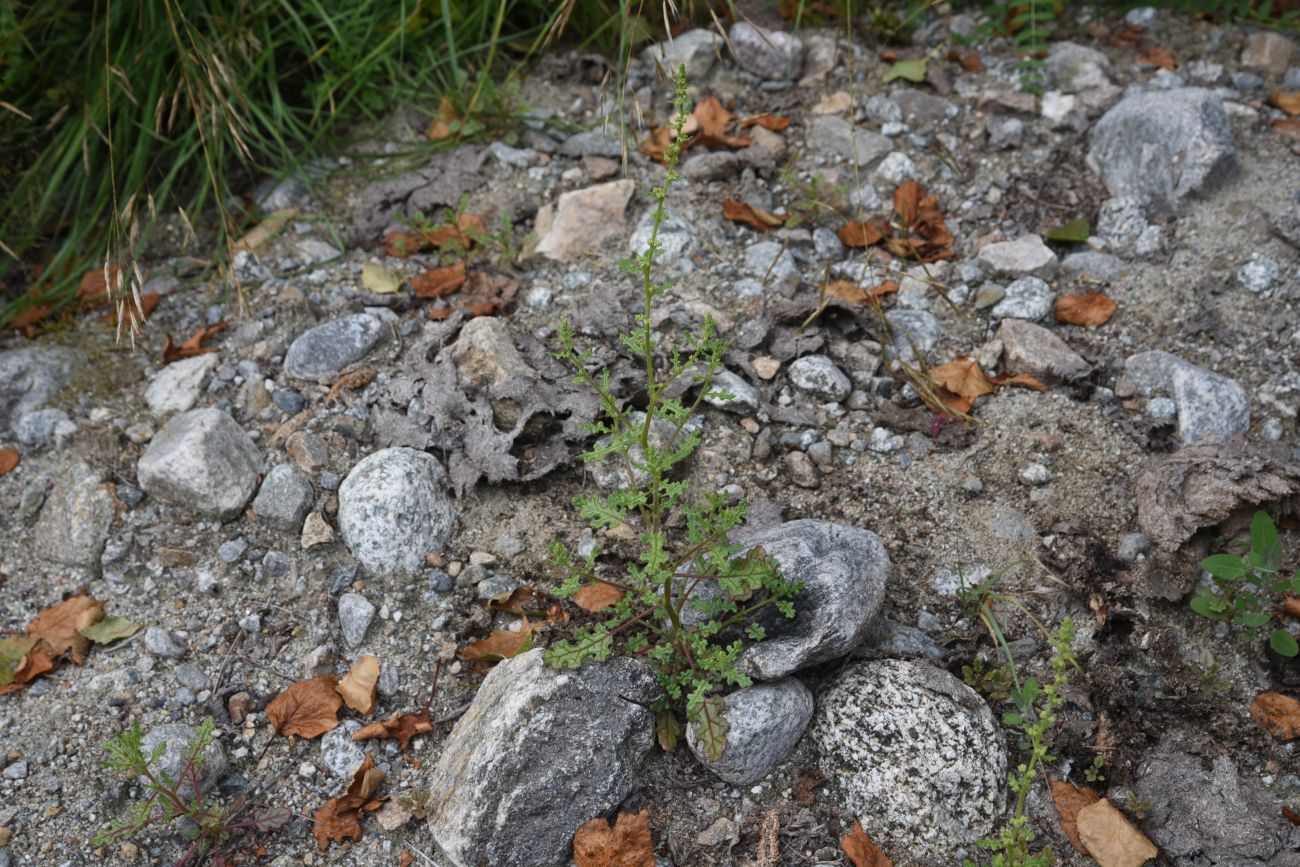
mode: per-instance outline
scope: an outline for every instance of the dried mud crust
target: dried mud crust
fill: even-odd
[[[1082,672],[1070,689],[1062,727],[1052,735],[1053,775],[1079,775],[1100,751],[1109,785],[1128,785],[1146,754],[1168,742],[1210,759],[1230,755],[1244,779],[1269,779],[1273,795],[1295,802],[1294,757],[1247,717],[1245,707],[1270,680],[1287,682],[1178,603],[1143,594],[1141,570],[1118,559],[1119,537],[1135,529],[1137,479],[1168,442],[1092,396],[1096,387],[1112,387],[1122,359],[1140,350],[1165,349],[1239,380],[1254,395],[1298,368],[1294,286],[1267,300],[1236,285],[1235,270],[1258,249],[1294,270],[1296,253],[1271,234],[1267,217],[1295,208],[1300,166],[1280,135],[1240,117],[1233,124],[1242,166],[1233,181],[1207,197],[1190,199],[1166,228],[1165,252],[1133,265],[1107,287],[1121,313],[1105,328],[1057,330],[1096,369],[1087,382],[1038,393],[1005,389],[981,402],[973,428],[949,427],[886,455],[865,449],[810,488],[793,483],[779,441],[766,459],[755,455],[756,436],[727,412],[704,412],[704,444],[690,467],[698,491],[738,485],[764,520],[814,517],[871,529],[883,538],[894,566],[884,614],[903,625],[924,622],[946,652],[939,664],[956,674],[990,642],[952,594],[955,575],[1007,570],[1001,588],[1018,594],[1045,623],[1070,613],[1080,623]],[[353,561],[340,543],[302,552],[296,539],[247,517],[222,525],[147,500],[126,506],[141,448],[122,434],[130,425],[151,420],[140,396],[153,357],[114,351],[103,327],[87,322],[84,332],[41,337],[81,350],[84,359],[56,404],[79,421],[79,432],[61,448],[25,454],[21,471],[0,481],[0,629],[19,633],[36,612],[84,586],[116,615],[181,631],[189,653],[180,661],[148,658],[138,637],[0,701],[0,728],[6,750],[30,762],[27,778],[0,779],[0,825],[15,833],[0,853],[16,864],[165,864],[183,851],[175,835],[155,832],[98,853],[86,842],[96,827],[134,803],[135,791],[99,769],[103,742],[135,719],[150,726],[216,716],[235,775],[260,802],[288,807],[298,817],[247,863],[394,864],[401,849],[431,850],[423,822],[383,832],[369,818],[362,840],[319,854],[306,817],[347,783],[326,772],[318,744],[272,737],[266,725],[234,726],[224,700],[242,689],[260,706],[294,680],[348,664],[354,654],[340,636],[336,607],[341,586],[364,593],[380,610],[364,647],[393,672],[374,718],[421,708],[440,656],[511,619],[489,611],[472,586],[432,593],[428,578],[347,576]],[[776,813],[782,865],[844,863],[837,841],[850,822],[806,739],[764,783],[741,790],[712,778],[686,751],[652,754],[626,810],[649,809],[660,855],[681,866],[745,863],[758,850],[766,816]],[[963,113],[941,130],[953,134],[956,176],[924,148],[903,146],[944,209],[964,251],[975,237],[1040,231],[1078,214],[1094,217],[1105,192],[1083,163],[1086,134],[1052,130],[1026,115],[1026,141],[1012,152],[985,148],[973,95],[947,94]],[[753,197],[789,206],[795,187],[774,172],[690,184],[673,193],[669,209],[690,226],[697,242],[669,300],[666,331],[713,312],[733,339],[786,301],[807,302],[811,277],[790,298],[737,296],[743,248],[760,238],[721,219],[721,199]],[[546,546],[555,536],[574,543],[584,530],[569,503],[595,484],[578,465],[557,460],[554,471],[525,482],[464,484],[447,561],[467,562],[471,551],[494,552],[498,570],[529,586],[547,587]],[[334,271],[282,280],[276,294],[249,286],[250,318],[236,319],[217,341],[225,365],[256,356],[269,376],[292,339],[315,322],[357,309],[356,276],[375,251],[350,247]],[[38,559],[23,501],[81,461],[120,489],[106,568],[94,576]],[[570,267],[534,260],[514,271],[522,297],[540,286],[553,293],[552,306],[515,304],[511,328],[544,346],[560,317],[593,324],[592,343],[607,342],[634,289],[613,265],[629,248],[621,237]],[[421,339],[391,325],[387,340],[362,362],[386,379],[326,406],[323,389],[302,386],[314,416],[305,426],[328,447],[326,470],[341,476],[379,446],[375,427],[349,407],[396,406],[392,384],[437,357],[410,358]],[[706,87],[751,114],[770,110],[795,120],[786,141],[799,148],[810,107],[844,87],[865,98],[883,91],[869,58],[867,83],[851,83],[838,69],[822,85],[759,92],[726,67]],[[475,214],[511,213],[520,241],[540,205],[589,180],[516,171],[486,159],[467,206]],[[775,434],[808,429],[931,433],[931,416],[905,400],[872,404],[853,422],[812,405],[780,405],[777,387],[754,381],[778,420],[762,424]],[[533,105],[577,125],[596,123],[599,87],[584,59],[559,56],[524,88]],[[237,299],[180,288],[165,297],[144,338],[148,349],[202,326],[213,303],[236,315]],[[402,754],[384,743],[370,749],[390,769],[384,792],[398,798],[421,788],[450,722]],[[1238,34],[1210,45],[1211,25],[1163,17],[1151,37],[1176,55],[1236,64]],[[996,325],[968,304],[956,314],[934,305],[945,328],[930,356],[940,361],[979,351]],[[829,311],[807,332],[829,347],[879,338],[870,319]],[[451,662],[438,683],[434,714],[452,714],[472,696],[480,677]],[[1036,830],[1066,864],[1083,864],[1059,830],[1051,804],[1030,801]],[[629,234],[649,206],[643,190],[663,177],[660,166],[635,158],[627,170],[639,189],[629,208]],[[1047,653],[1028,622],[1011,619],[1025,670],[1036,673]],[[322,193],[346,233],[358,181],[353,177]],[[1121,84],[1146,80],[1130,49],[1102,44]],[[1206,541],[1147,566],[1188,578]],[[851,173],[804,154],[793,166],[806,180],[814,171],[847,185]],[[284,457],[271,424],[242,418],[265,456]],[[1019,472],[1032,462],[1049,468],[1048,485],[1026,485]],[[805,673],[815,692],[852,659]],[[216,552],[238,538],[253,552],[228,563]],[[203,404],[241,400],[232,387],[202,397]],[[267,552],[285,553],[289,569],[271,575]],[[330,513],[335,494],[318,486],[316,508]],[[773,351],[777,338],[762,334],[749,355]],[[998,180],[1011,182],[995,206],[987,194]],[[1255,400],[1255,425],[1275,411]],[[1286,551],[1300,549],[1297,533],[1285,532]],[[1010,90],[1010,77],[980,81]],[[1085,287],[1061,278],[1058,292]],[[540,634],[561,637],[571,624]],[[442,445],[419,444],[442,458]]]

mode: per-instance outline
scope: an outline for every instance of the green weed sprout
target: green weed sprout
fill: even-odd
[[[1276,527],[1267,513],[1259,510],[1252,519],[1249,550],[1244,558],[1230,553],[1215,554],[1201,561],[1201,568],[1211,576],[1211,583],[1200,587],[1189,603],[1192,610],[1208,619],[1225,622],[1240,629],[1247,642],[1253,644],[1274,620],[1280,596],[1300,593],[1300,570],[1289,578],[1281,573],[1282,551]],[[1295,657],[1300,650],[1295,638],[1286,628],[1279,626],[1268,632],[1268,644],[1275,652],[1285,657]]]
[[[679,346],[662,343],[652,329],[653,304],[672,284],[654,279],[655,259],[663,251],[658,232],[667,217],[665,202],[672,184],[681,178],[676,170],[690,109],[684,64],[676,72],[672,142],[663,156],[667,175],[651,193],[656,202],[649,242],[636,259],[620,262],[620,269],[640,276],[644,306],[633,332],[621,335],[622,343],[644,363],[644,411],[639,413],[612,393],[609,370],[592,371],[592,350],[578,350],[573,329],[566,322],[559,327],[560,350],[554,355],[574,368],[576,383],[591,388],[599,399],[603,416],[587,428],[599,438],[582,459],[589,463],[613,457],[626,468],[627,485],[605,496],[580,496],[574,502],[580,513],[597,531],[630,522],[639,523],[641,550],[618,580],[597,572],[597,550],[581,558],[557,541],[551,547],[551,562],[563,576],[556,595],[566,597],[599,582],[623,590],[623,598],[606,610],[604,620],[551,647],[544,658],[553,666],[567,668],[610,657],[620,642],[623,652],[649,659],[666,694],[656,708],[659,743],[673,750],[682,729],[673,708],[684,705],[687,720],[698,724],[699,742],[707,759],[716,761],[725,749],[727,728],[720,691],[726,686],[746,687],[752,682],[735,664],[744,647],[741,634],[757,642],[766,635],[754,615],[769,605],[789,619],[796,614],[792,601],[803,585],[783,579],[771,558],[758,548],[741,555],[741,547],[727,542],[727,533],[742,523],[747,506],[713,493],[694,505],[686,500],[688,482],[674,478],[674,469],[698,447],[701,433],[688,422],[706,396],[731,397],[713,386],[726,349],[710,317]],[[686,378],[699,390],[690,406],[669,393]],[[684,536],[669,532],[668,518],[677,512],[685,519]]]

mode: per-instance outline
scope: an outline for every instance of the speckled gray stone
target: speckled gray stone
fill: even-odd
[[[791,383],[800,390],[824,400],[839,401],[847,397],[852,388],[852,383],[846,374],[827,356],[818,354],[801,357],[790,363],[788,370]]]
[[[156,774],[160,772],[178,781],[185,766],[185,756],[197,735],[196,731],[192,726],[182,723],[170,723],[153,728],[143,736],[142,751],[148,757],[160,744],[165,745],[163,754],[152,767]],[[220,743],[215,739],[204,749],[200,781],[201,789],[208,789],[226,774],[227,762],[225,752]],[[193,793],[193,786],[184,786],[185,791]]]
[[[1039,321],[1047,317],[1053,310],[1055,296],[1050,286],[1044,281],[1036,277],[1028,276],[1015,280],[1005,288],[1003,297],[990,311],[991,317],[995,319],[1013,318],[1031,321]]]
[[[1156,350],[1132,355],[1126,361],[1124,374],[1116,385],[1116,392],[1121,398],[1136,394],[1148,397],[1160,394],[1171,395],[1177,408],[1179,441],[1186,444],[1208,437],[1228,439],[1245,433],[1249,426],[1250,414],[1249,395],[1237,381],[1200,367],[1168,352]]]
[[[66,565],[94,569],[98,568],[114,515],[112,498],[98,473],[81,464],[71,468],[69,478],[58,484],[47,498],[33,535],[37,553],[45,559]]]
[[[252,505],[253,511],[259,519],[278,529],[297,534],[301,531],[303,522],[314,501],[314,490],[310,482],[298,468],[291,464],[280,464],[273,468],[266,476]]]
[[[802,41],[799,37],[785,31],[760,28],[746,21],[737,21],[729,30],[728,45],[739,66],[758,77],[771,80],[797,79],[802,71],[804,48]]]
[[[352,773],[365,757],[365,751],[351,736],[363,726],[358,720],[342,720],[339,726],[324,734],[320,740],[321,763],[337,778],[345,781],[350,779]]]
[[[757,390],[740,376],[724,368],[715,375],[710,395],[705,397],[705,402],[719,409],[743,415],[757,411],[760,403]],[[718,392],[724,392],[731,395],[730,399],[710,396]]]
[[[959,863],[957,852],[992,831],[1004,813],[1007,760],[1003,735],[986,703],[978,694],[945,671],[925,663],[900,660],[862,662],[840,671],[818,698],[818,708],[810,734],[822,770],[842,791],[844,815],[858,819],[870,837],[886,852],[906,852],[920,863]]]
[[[138,461],[137,476],[142,487],[148,494],[187,510],[228,520],[238,515],[253,493],[262,467],[261,455],[250,437],[229,415],[214,407],[185,412],[172,417],[154,437]]]
[[[409,448],[388,448],[373,453],[358,463],[339,487],[338,526],[347,547],[368,571],[375,574],[391,573],[414,574],[424,568],[426,552],[441,552],[451,533],[453,517],[446,475],[440,463],[432,455]]]
[[[366,634],[376,614],[376,606],[365,597],[353,591],[340,595],[338,602],[338,615],[341,631],[349,647],[358,647],[364,642]]]
[[[808,148],[815,153],[830,153],[855,166],[865,168],[873,165],[886,156],[893,148],[891,140],[877,132],[851,124],[844,118],[832,115],[812,117],[807,123],[805,138]]]
[[[698,740],[698,724],[689,723],[686,732],[688,746],[704,766],[724,781],[737,785],[750,785],[763,779],[794,749],[812,717],[814,706],[813,694],[797,678],[784,678],[777,681],[740,689],[725,696],[723,716],[729,724],[725,751],[717,762],[709,762],[701,750]]]
[[[1012,277],[1032,276],[1042,278],[1050,277],[1058,268],[1058,257],[1037,234],[1027,234],[1015,240],[989,244],[982,248],[977,257],[977,263],[984,272],[995,277]]]
[[[14,421],[26,413],[39,409],[55,397],[70,380],[78,356],[68,348],[49,346],[27,346],[0,353],[0,431],[9,430]]]
[[[540,648],[499,663],[482,682],[471,704],[447,738],[429,781],[429,831],[441,854],[457,867],[562,867],[569,863],[573,835],[579,826],[614,809],[636,788],[638,767],[653,745],[653,715],[648,707],[661,693],[649,666],[625,656],[573,670],[558,670],[544,665]]]
[[[373,349],[384,336],[385,330],[379,319],[366,313],[360,313],[323,323],[301,334],[293,341],[285,355],[284,370],[289,376],[299,379],[328,383],[345,367],[361,359]]]

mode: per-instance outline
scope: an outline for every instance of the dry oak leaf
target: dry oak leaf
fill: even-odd
[[[967,357],[958,359],[930,368],[929,373],[932,381],[955,395],[965,398],[974,398],[991,393],[995,390],[995,385],[973,359]]]
[[[362,833],[359,821],[363,811],[372,812],[382,807],[387,798],[372,798],[373,794],[383,782],[386,775],[376,767],[373,758],[368,754],[354,772],[345,794],[327,802],[315,811],[313,833],[322,851],[327,850],[331,842],[339,843],[358,840]]]
[[[1279,89],[1275,89],[1271,94],[1269,98],[1270,103],[1283,111],[1288,115],[1293,117],[1300,114],[1300,92],[1283,92]]]
[[[655,867],[654,847],[648,820],[648,809],[636,814],[619,813],[613,829],[605,818],[596,818],[580,826],[575,834],[573,842],[574,859],[579,867]]]
[[[485,672],[498,662],[530,650],[533,645],[533,628],[527,617],[523,617],[519,631],[495,630],[486,638],[474,641],[460,648],[457,655],[463,660],[468,662],[476,671]]]
[[[840,843],[843,852],[856,867],[892,867],[893,862],[873,843],[862,827],[859,821],[855,820],[850,834],[842,837]]]
[[[1266,691],[1256,696],[1250,707],[1250,715],[1276,739],[1286,742],[1300,736],[1300,701],[1278,692]]]
[[[408,281],[417,297],[429,299],[439,298],[454,293],[464,285],[467,279],[465,262],[458,262],[453,265],[431,269],[413,277]]]
[[[864,303],[882,298],[886,295],[897,292],[899,288],[898,282],[886,280],[871,289],[865,289],[853,282],[844,280],[837,280],[827,284],[823,288],[823,295],[833,297],[851,303]]]
[[[433,731],[433,726],[426,711],[416,714],[403,714],[383,721],[370,724],[357,731],[353,736],[354,741],[392,738],[397,740],[402,751],[406,751],[412,738],[417,735]]]
[[[1076,325],[1086,327],[1097,327],[1108,322],[1116,311],[1117,305],[1111,298],[1101,292],[1091,292],[1086,294],[1061,296],[1056,302],[1055,316],[1057,323]]]
[[[1089,787],[1076,787],[1064,781],[1054,780],[1051,784],[1051,792],[1063,828],[1075,849],[1083,854],[1088,854],[1079,836],[1077,824],[1077,815],[1080,810],[1097,802],[1100,797]]]
[[[992,381],[999,386],[1009,386],[1020,387],[1035,391],[1046,391],[1049,387],[1032,375],[1027,373],[1017,374],[1000,374],[993,377]]]
[[[723,217],[730,221],[747,225],[759,231],[766,231],[784,224],[785,218],[766,211],[756,206],[736,200],[724,200],[723,205]]]
[[[338,677],[331,675],[322,675],[295,683],[278,695],[266,708],[266,717],[278,734],[295,735],[310,739],[334,729],[338,724],[337,713],[344,699],[337,693]]]
[[[372,711],[377,688],[377,682],[380,672],[379,660],[371,655],[363,655],[356,662],[350,671],[336,686],[336,690],[348,707],[364,716]]]
[[[1149,46],[1138,53],[1137,57],[1138,61],[1163,69],[1172,71],[1180,65],[1176,58],[1167,50],[1158,46]]]
[[[780,132],[789,127],[791,120],[786,117],[774,115],[770,113],[766,113],[746,118],[740,121],[740,126],[746,128],[757,125],[774,132]]]
[[[161,297],[158,292],[150,292],[142,295],[138,299],[133,295],[118,304],[104,316],[104,321],[115,328],[120,326],[119,318],[124,314],[127,322],[134,321],[138,323],[148,319],[160,303]]]
[[[164,363],[169,364],[174,361],[199,355],[216,352],[216,347],[204,347],[203,343],[227,327],[229,321],[224,320],[198,330],[178,346],[173,344],[171,336],[167,334],[162,356]]]
[[[0,695],[22,690],[34,679],[54,667],[53,659],[55,655],[43,640],[19,637],[0,639]]]
[[[872,246],[884,240],[889,230],[888,223],[884,218],[877,216],[864,221],[851,221],[845,224],[837,233],[840,240],[847,247],[856,248]]]
[[[1294,139],[1300,140],[1300,118],[1289,118],[1287,119],[1275,119],[1270,121],[1270,125],[1277,131],[1282,134]]]
[[[70,598],[40,613],[28,626],[27,635],[31,638],[46,641],[54,658],[68,653],[74,664],[81,665],[90,642],[80,631],[104,619],[104,603],[83,595]]]
[[[1080,839],[1090,855],[1103,867],[1139,867],[1159,854],[1157,847],[1127,820],[1128,819],[1105,798],[1077,811],[1077,826]]]
[[[726,128],[733,118],[732,113],[727,110],[715,96],[710,95],[696,103],[692,116],[699,125],[698,133],[692,141],[692,145],[697,143],[710,149],[725,148],[741,149],[750,145],[751,139],[745,136],[734,136],[726,133]]]
[[[624,595],[624,591],[612,585],[602,582],[596,582],[581,589],[574,594],[572,598],[575,604],[584,610],[593,613],[598,612],[613,605],[622,599]]]
[[[21,460],[21,456],[17,451],[7,448],[0,448],[0,477],[12,472],[17,467]]]

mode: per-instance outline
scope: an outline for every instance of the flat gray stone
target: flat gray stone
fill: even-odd
[[[77,361],[76,353],[63,347],[45,346],[29,346],[0,353],[0,431],[8,431],[17,419],[27,413],[40,409],[57,395],[69,382]]]
[[[365,636],[376,614],[376,606],[359,593],[349,592],[341,595],[338,602],[338,614],[341,631],[349,647],[358,647],[364,642]]]
[[[807,147],[814,152],[830,153],[851,164],[862,167],[872,166],[887,155],[894,148],[891,140],[877,132],[851,124],[843,117],[832,115],[814,116],[808,123],[805,135]]]
[[[297,379],[329,383],[347,366],[365,357],[385,336],[385,328],[378,318],[364,312],[323,323],[299,335],[290,346],[285,355],[284,368],[286,374]]]
[[[744,272],[750,276],[762,281],[765,286],[779,291],[796,289],[800,281],[799,270],[789,249],[775,241],[759,241],[746,248],[744,255]]]
[[[1117,256],[1089,250],[1070,254],[1061,261],[1060,270],[1063,276],[1109,284],[1115,282],[1131,267]]]
[[[362,725],[359,721],[348,719],[340,722],[338,726],[323,735],[320,741],[321,762],[335,778],[348,782],[358,765],[364,761],[366,752],[353,738],[353,734],[361,729]]]
[[[725,696],[723,716],[729,724],[726,748],[718,762],[709,762],[699,748],[697,723],[688,724],[686,732],[689,747],[702,764],[721,779],[734,785],[747,786],[762,780],[794,749],[813,715],[814,703],[812,693],[797,678],[784,678],[777,681],[740,689]]]
[[[1005,287],[1002,299],[995,304],[989,314],[994,320],[1009,318],[1020,319],[1034,322],[1043,320],[1051,313],[1054,307],[1055,296],[1051,288],[1044,280],[1031,276],[1027,276],[1016,280]]]
[[[852,388],[852,384],[848,376],[827,356],[818,354],[798,358],[789,364],[788,373],[792,384],[800,390],[824,400],[839,401],[847,397]]]
[[[446,474],[437,459],[427,453],[408,448],[387,448],[371,454],[356,465],[339,487],[338,525],[345,543],[364,568],[375,574],[393,573],[413,574],[424,568],[426,553],[441,552],[451,533],[453,516]]]
[[[674,75],[679,65],[686,64],[689,81],[700,83],[712,69],[723,44],[722,37],[715,31],[704,28],[696,28],[672,37],[663,38],[641,53],[643,62],[660,68],[664,74],[670,77]]]
[[[227,520],[237,516],[253,494],[262,465],[261,455],[249,435],[228,415],[215,407],[185,412],[172,417],[153,438],[138,461],[137,476],[142,488],[149,494],[186,510]]]
[[[802,39],[788,32],[758,27],[746,21],[738,21],[730,27],[728,44],[738,65],[755,76],[770,80],[798,79],[802,71],[804,50]]]
[[[1123,99],[1100,119],[1093,129],[1087,161],[1113,195],[1136,198],[1151,216],[1171,216],[1184,196],[1213,189],[1235,172],[1238,164],[1237,150],[1230,123],[1219,96],[1209,90],[1198,88],[1177,88],[1167,91],[1134,94]]]
[[[982,248],[977,256],[977,263],[986,273],[995,277],[1014,278],[1028,275],[1041,278],[1048,278],[1054,274],[1058,266],[1057,256],[1037,234],[1027,234],[1016,240],[989,244]]]
[[[1172,397],[1177,408],[1179,440],[1185,445],[1209,437],[1226,440],[1244,433],[1249,429],[1250,410],[1249,395],[1237,381],[1205,369],[1168,352],[1155,350],[1132,355],[1126,360],[1124,373],[1116,385],[1116,394],[1122,398],[1136,394],[1148,397],[1164,394]]]
[[[145,390],[145,400],[151,411],[157,415],[168,415],[189,410],[194,406],[200,396],[203,380],[218,367],[219,361],[217,353],[209,353],[173,362],[160,370]]]
[[[278,529],[296,534],[301,531],[303,522],[314,501],[315,493],[311,483],[297,467],[291,464],[280,464],[273,468],[266,476],[252,504],[253,511],[259,519]]]
[[[453,867],[563,867],[569,863],[573,835],[579,826],[616,808],[638,786],[638,768],[653,744],[653,716],[648,706],[662,694],[648,665],[622,656],[603,663],[589,663],[574,671],[546,668],[539,648],[497,664],[483,681],[466,713],[457,721],[429,778],[429,827],[434,843]]]
[[[1109,71],[1112,65],[1106,55],[1095,49],[1070,42],[1057,42],[1052,44],[1046,59],[1046,68],[1056,90],[1069,94],[1077,93],[1110,85]]]
[[[923,310],[894,308],[884,315],[894,330],[894,338],[893,351],[896,358],[905,362],[914,362],[917,352],[926,353],[933,349],[942,334],[942,327],[938,320],[932,313]]]
[[[113,500],[99,473],[81,463],[70,470],[69,476],[57,485],[47,498],[34,532],[34,537],[37,553],[45,559],[66,565],[98,570],[114,515]]]
[[[810,734],[821,768],[843,794],[844,816],[858,819],[869,836],[886,852],[905,852],[920,863],[960,863],[959,849],[969,854],[973,843],[993,830],[1004,815],[1007,759],[1003,734],[983,698],[947,672],[925,663],[901,660],[882,660],[855,664],[838,673],[818,698],[816,715]]]
[[[705,402],[714,407],[725,411],[743,415],[758,411],[760,404],[759,394],[753,386],[737,374],[724,368],[715,374],[710,392],[705,398]],[[732,396],[726,399],[710,396],[719,392],[724,392]]]
[[[1043,381],[1073,381],[1087,376],[1093,368],[1057,335],[1044,327],[1018,319],[1004,319],[999,327],[996,336],[1004,345],[1004,366],[1008,373],[1029,373]]]

